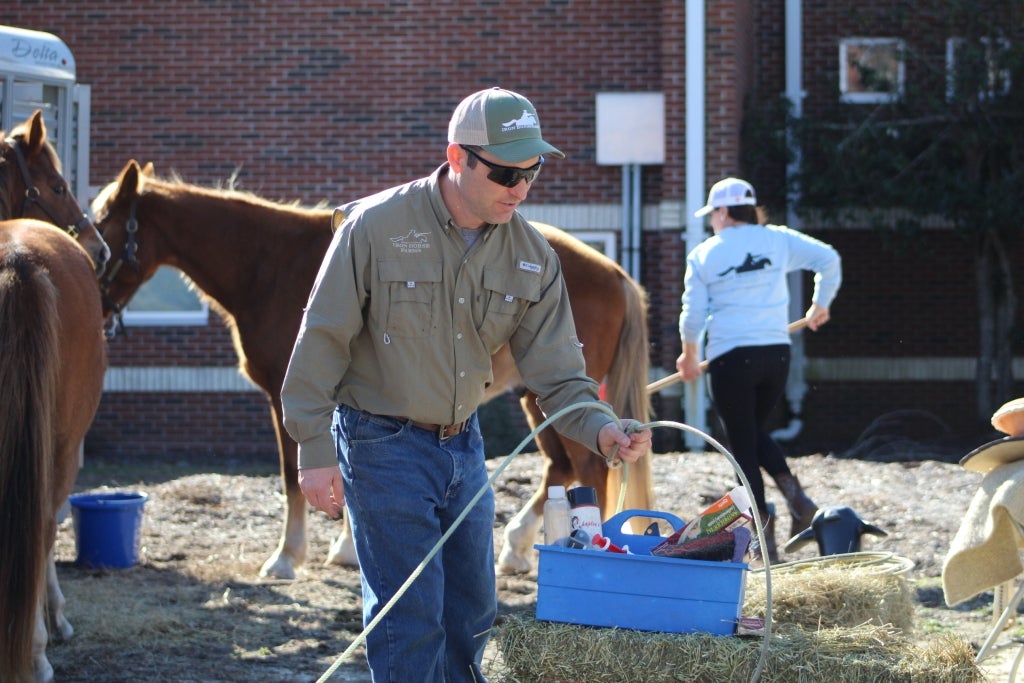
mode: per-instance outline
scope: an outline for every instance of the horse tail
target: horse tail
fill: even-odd
[[[40,599],[48,546],[46,537],[52,504],[49,498],[51,464],[55,449],[54,410],[58,387],[58,333],[57,292],[46,271],[31,261],[24,252],[14,249],[0,256],[0,383],[5,393],[4,408],[0,413],[0,559],[0,681],[32,680],[32,644],[37,604]]]
[[[617,348],[606,378],[607,398],[620,417],[636,419],[642,423],[650,421],[651,410],[649,394],[646,389],[649,371],[648,299],[645,289],[635,280],[623,271],[621,278],[625,301],[625,314]],[[624,503],[624,509],[653,509],[654,500],[650,458],[649,454],[629,466],[627,491]],[[619,502],[622,468],[609,470],[606,487],[607,500]]]

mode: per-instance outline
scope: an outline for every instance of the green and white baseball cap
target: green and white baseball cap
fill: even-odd
[[[497,87],[476,92],[463,100],[454,111],[449,126],[448,139],[450,143],[478,146],[500,159],[512,163],[518,163],[540,155],[549,155],[565,159],[564,153],[542,139],[540,123],[535,109],[528,99],[517,93]]]

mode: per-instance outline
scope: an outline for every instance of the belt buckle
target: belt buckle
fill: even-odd
[[[462,432],[465,425],[465,421],[461,423],[445,425],[440,425],[438,429],[438,437],[439,441],[445,441],[456,436]],[[452,430],[450,434],[448,430]]]

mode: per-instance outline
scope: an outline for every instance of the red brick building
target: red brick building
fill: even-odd
[[[234,2],[210,0],[50,3],[9,1],[0,10],[0,23],[57,34],[76,55],[79,82],[91,86],[91,186],[104,186],[131,158],[154,163],[158,174],[178,173],[189,182],[213,186],[235,175],[241,187],[270,199],[333,205],[429,173],[442,161],[448,118],[457,101],[474,90],[496,84],[523,92],[536,104],[546,136],[569,155],[551,164],[531,193],[524,214],[568,229],[609,232],[621,246],[623,223],[623,168],[596,163],[595,103],[598,93],[662,93],[664,97],[664,163],[641,166],[641,280],[650,294],[651,357],[657,378],[672,371],[679,348],[677,324],[687,233],[692,241],[702,228],[691,212],[704,203],[706,188],[722,175],[745,175],[766,186],[771,178],[749,175],[742,162],[746,107],[793,92],[806,112],[861,93],[841,74],[840,51],[896,39],[915,44],[903,78],[941,65],[945,36],[941,20],[892,10],[895,3],[871,0],[851,9],[834,3],[664,0],[493,2]],[[798,227],[837,246],[844,259],[845,282],[833,309],[833,322],[819,333],[802,335],[806,385],[792,387],[803,424],[793,450],[847,449],[876,417],[898,410],[926,411],[954,431],[974,433],[973,361],[978,349],[974,286],[961,244],[951,230],[934,229],[924,250],[892,250],[883,233],[860,226],[803,224]],[[264,398],[234,375],[235,357],[226,331],[212,312],[204,325],[131,327],[128,336],[111,341],[108,387],[85,448],[116,452],[274,453],[276,449]],[[660,396],[658,413],[676,420],[679,397]]]

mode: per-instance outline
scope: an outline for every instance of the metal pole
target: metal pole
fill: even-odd
[[[622,248],[622,252],[619,259],[620,264],[625,268],[627,272],[630,272],[630,260],[632,235],[631,226],[631,210],[630,206],[631,202],[629,175],[629,164],[622,165],[621,186],[622,218],[621,236]]]
[[[640,164],[632,164],[632,219],[631,228],[633,237],[631,243],[631,276],[639,282],[641,278],[641,255],[642,233],[642,192],[641,183],[642,177]]]
[[[707,151],[705,118],[706,96],[705,68],[706,62],[705,20],[706,7],[705,0],[686,0],[686,179],[686,251],[693,249],[704,238],[704,219],[693,217],[693,212],[703,204],[705,196],[706,156]],[[704,381],[688,383],[683,405],[686,423],[707,433],[707,400]],[[699,437],[687,431],[684,438],[687,449],[703,449],[705,445]]]

